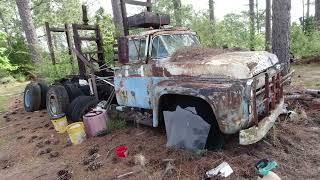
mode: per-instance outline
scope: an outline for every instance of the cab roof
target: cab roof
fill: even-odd
[[[134,38],[150,35],[168,34],[174,34],[185,33],[196,34],[196,33],[192,31],[188,28],[164,28],[160,29],[153,29],[141,32],[138,34],[133,34],[126,37],[130,38]]]

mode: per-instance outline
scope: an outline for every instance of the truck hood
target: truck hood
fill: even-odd
[[[240,52],[234,52],[220,53],[213,55],[201,55],[201,58],[191,58],[189,57],[184,60],[181,56],[179,61],[176,61],[171,58],[159,62],[157,66],[165,69],[170,75],[175,76],[198,76],[208,78],[213,78],[211,77],[220,78],[243,79],[248,79],[264,71],[275,64],[279,63],[278,58],[273,54],[263,51],[242,51]]]

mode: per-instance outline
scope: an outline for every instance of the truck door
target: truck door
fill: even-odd
[[[150,94],[150,90],[149,90],[152,86],[152,79],[149,75],[148,70],[146,62],[147,47],[148,37],[140,37],[138,38],[129,38],[128,44],[129,50],[129,63],[120,67],[120,68],[115,70],[115,76],[114,81],[115,85],[116,97],[119,105],[149,109],[152,109]]]

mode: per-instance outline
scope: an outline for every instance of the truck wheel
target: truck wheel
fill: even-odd
[[[81,91],[82,90],[75,85],[76,84],[67,83],[65,84],[64,85],[64,86],[68,94],[69,98],[69,102],[71,102],[76,98],[85,94]]]
[[[88,112],[90,111],[90,109],[95,107],[98,103],[99,102],[95,97],[91,96],[79,96],[73,100],[68,108],[67,115],[68,118],[71,122],[75,122],[82,121],[82,117]]]
[[[38,82],[37,84],[39,85],[41,92],[41,103],[40,107],[41,109],[45,109],[46,107],[46,95],[48,91],[48,85],[43,82]]]
[[[52,85],[54,86],[50,86],[46,97],[46,103],[47,111],[50,117],[53,118],[58,115],[65,113],[68,107],[69,103],[69,99],[68,94],[64,86],[60,85]]]
[[[168,111],[175,112],[179,105],[182,109],[194,108],[196,111],[191,113],[198,115],[206,122],[211,125],[207,139],[205,147],[205,149],[211,150],[215,150],[220,149],[223,147],[224,143],[224,139],[223,135],[220,130],[218,124],[216,120],[213,112],[211,108],[206,102],[201,99],[197,98],[181,96],[182,97],[178,96],[179,97],[170,97],[168,98],[172,100],[167,100],[166,105],[162,107],[162,118],[164,117],[163,114],[164,111]],[[178,117],[182,114],[178,114],[174,117]],[[185,112],[189,111],[191,112],[190,110],[185,111]],[[169,101],[170,105],[168,103]]]
[[[36,111],[40,109],[41,101],[41,91],[40,86],[36,83],[31,83],[27,85],[24,92],[24,108],[26,112],[32,112]]]

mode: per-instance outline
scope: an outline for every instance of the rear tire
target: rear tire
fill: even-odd
[[[41,105],[41,90],[40,86],[36,83],[31,83],[27,85],[24,92],[24,108],[26,112],[33,112],[39,110]]]
[[[69,83],[65,83],[64,86],[68,94],[69,98],[69,102],[71,102],[76,98],[83,95],[85,94],[81,91],[82,90],[75,85],[76,84]]]
[[[46,103],[47,111],[50,117],[53,118],[66,112],[67,109],[69,104],[69,97],[67,92],[63,85],[54,85],[52,86],[50,86],[46,97]]]
[[[91,108],[95,107],[98,103],[99,102],[95,97],[91,96],[79,96],[72,101],[68,108],[67,115],[68,118],[71,122],[75,122],[82,121],[82,117],[88,112],[89,112]]]
[[[46,95],[48,91],[48,85],[43,82],[38,82],[37,84],[39,85],[41,92],[41,103],[40,107],[41,109],[45,109],[46,107]]]

